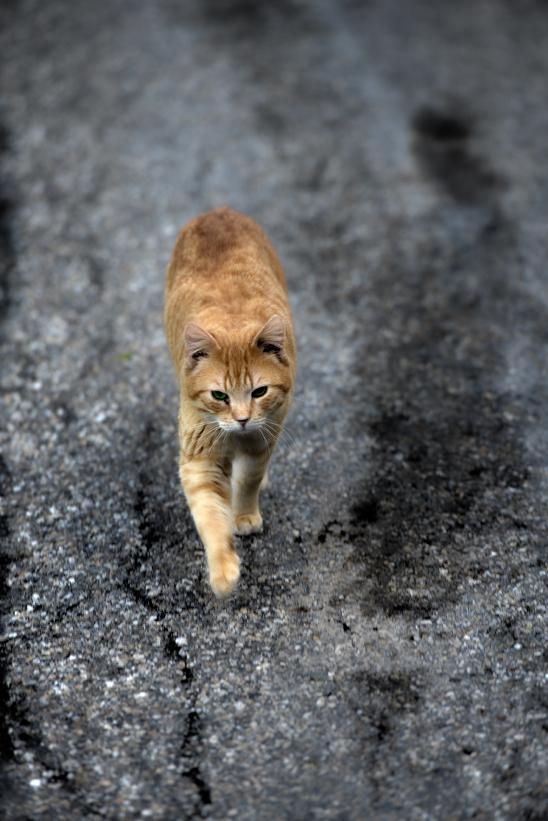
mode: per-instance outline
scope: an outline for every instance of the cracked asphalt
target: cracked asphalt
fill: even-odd
[[[101,5],[75,0],[11,0],[1,5],[0,201],[1,327],[0,593],[2,600],[0,731],[2,806],[6,819],[144,818],[165,819],[538,819],[548,813],[546,614],[548,408],[548,5],[540,0],[409,1],[259,0],[112,0]],[[265,534],[241,541],[242,581],[228,603],[215,601],[207,585],[204,557],[177,482],[177,393],[161,325],[164,273],[178,229],[193,215],[224,203],[252,215],[268,231],[286,267],[300,351],[296,400],[263,503]]]

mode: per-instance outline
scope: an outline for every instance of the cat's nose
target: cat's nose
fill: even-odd
[[[236,420],[241,425],[242,429],[245,429],[245,427],[248,421],[249,421],[249,417],[245,418],[240,418]]]

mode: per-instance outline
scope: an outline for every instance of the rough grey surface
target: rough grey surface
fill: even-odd
[[[548,6],[537,0],[366,2],[215,0],[103,3],[15,0],[3,3],[0,226],[2,350],[1,505],[3,627],[0,734],[6,819],[142,818],[337,819],[541,819],[547,811],[546,568],[542,557],[547,535],[548,189]],[[255,216],[269,232],[286,265],[300,346],[300,375],[294,410],[264,500],[265,534],[242,542],[243,575],[237,595],[227,603],[215,602],[205,582],[204,560],[177,482],[176,389],[161,326],[163,274],[178,228],[194,214],[224,202]]]

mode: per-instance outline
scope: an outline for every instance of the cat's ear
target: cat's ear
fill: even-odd
[[[190,323],[185,327],[184,340],[187,366],[191,368],[195,367],[199,360],[209,356],[217,345],[213,336],[194,323]]]
[[[278,356],[282,360],[284,356],[285,340],[285,323],[282,317],[278,315],[272,315],[268,321],[257,335],[255,339],[256,345],[265,353],[272,353]]]

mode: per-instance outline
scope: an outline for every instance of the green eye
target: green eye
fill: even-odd
[[[214,399],[218,401],[228,402],[229,398],[227,394],[220,391],[214,390],[210,392],[212,393],[211,394]]]
[[[252,391],[252,394],[251,394],[253,398],[257,398],[261,397],[265,395],[268,389],[268,387],[266,386],[262,386]]]

